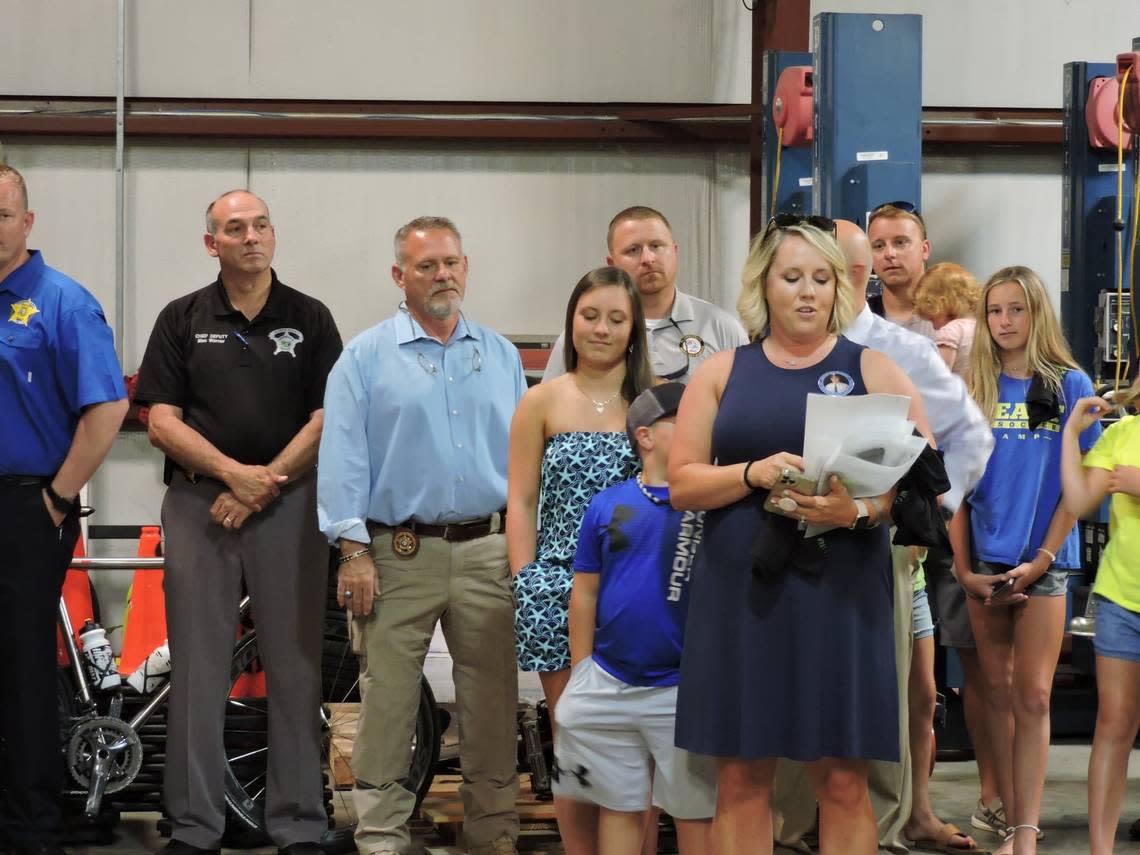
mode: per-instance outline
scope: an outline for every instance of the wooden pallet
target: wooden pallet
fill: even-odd
[[[458,775],[437,775],[427,796],[421,806],[420,813],[422,818],[433,825],[441,836],[449,840],[456,841],[460,839],[464,814],[463,807],[458,791],[462,778]],[[556,827],[554,808],[552,801],[538,801],[531,788],[530,776],[524,773],[520,778],[520,789],[516,804],[521,826],[525,829],[537,831],[554,831]]]
[[[340,790],[351,789],[355,782],[350,766],[360,713],[360,703],[332,704],[328,704],[330,730],[330,762],[334,787]]]

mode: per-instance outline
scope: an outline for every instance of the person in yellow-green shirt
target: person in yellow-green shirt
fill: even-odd
[[[1077,440],[1081,430],[1113,411],[1116,406],[1126,407],[1140,398],[1140,379],[1115,404],[1098,397],[1083,398],[1075,405],[1063,433],[1062,448],[1063,503],[1068,511],[1081,517],[1098,507],[1107,496],[1111,496],[1108,544],[1100,558],[1093,594],[1099,599],[1095,642],[1098,695],[1098,712],[1088,774],[1088,801],[1091,855],[1111,855],[1125,787],[1128,759],[1140,718],[1140,508],[1140,417],[1127,415],[1109,428],[1082,460]]]

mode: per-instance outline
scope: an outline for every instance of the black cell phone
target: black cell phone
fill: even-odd
[[[992,588],[990,598],[994,599],[1006,596],[1010,594],[1017,579],[1012,578],[1008,578]]]

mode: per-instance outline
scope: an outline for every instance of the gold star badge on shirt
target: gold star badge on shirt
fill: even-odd
[[[25,299],[11,304],[12,313],[7,321],[14,323],[27,327],[29,319],[35,314],[40,311],[30,299]]]

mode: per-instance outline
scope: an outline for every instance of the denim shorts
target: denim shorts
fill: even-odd
[[[1025,589],[1024,593],[1029,596],[1064,596],[1067,592],[1069,570],[1053,565],[1043,575]],[[1014,565],[1010,565],[987,562],[974,558],[974,572],[984,575],[999,575],[1012,569]]]
[[[927,590],[924,588],[914,592],[913,599],[912,626],[913,639],[916,640],[932,636],[934,632],[934,625],[928,598]]]
[[[1140,614],[1125,608],[1114,602],[1096,594],[1097,601],[1096,628],[1093,642],[1096,655],[1117,659],[1140,662]]]

